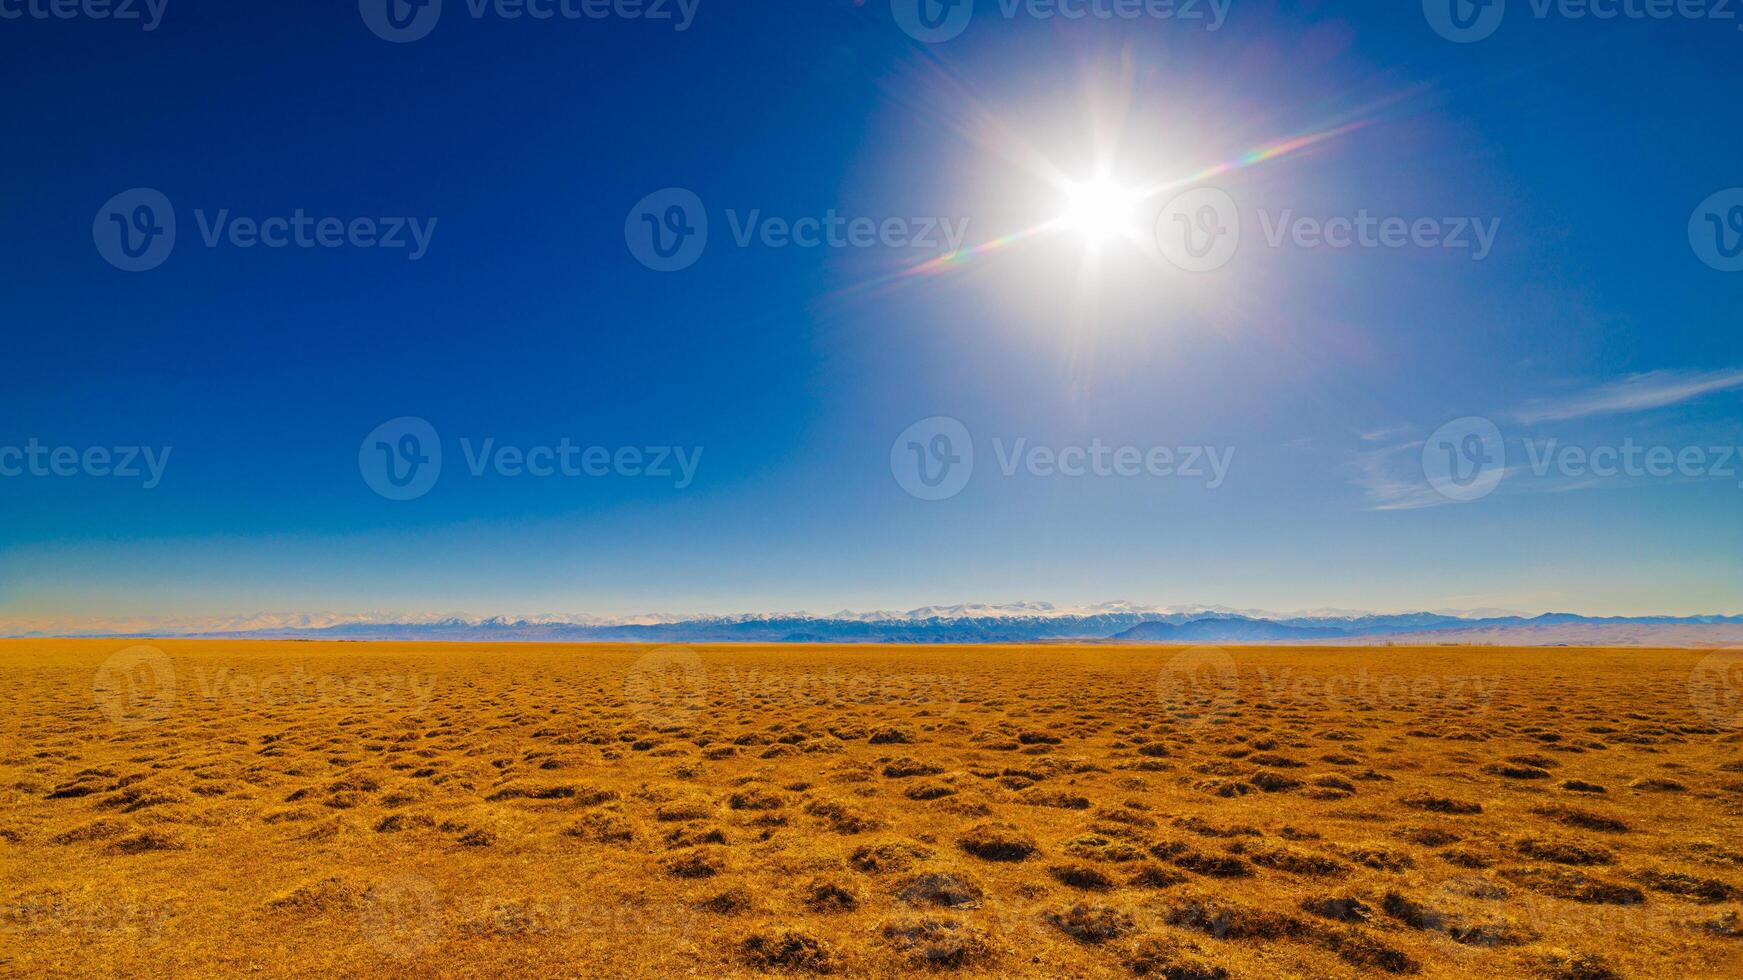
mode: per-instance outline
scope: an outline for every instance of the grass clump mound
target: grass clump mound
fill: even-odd
[[[893,921],[884,925],[881,931],[884,938],[910,967],[929,969],[959,969],[991,958],[994,949],[980,931],[953,920],[926,917]]]
[[[958,846],[969,854],[983,860],[1005,862],[1018,862],[1024,860],[1038,852],[1039,848],[1034,839],[1014,826],[1003,824],[982,823],[971,828],[958,839]]]

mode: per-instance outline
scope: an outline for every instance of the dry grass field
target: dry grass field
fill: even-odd
[[[234,642],[0,641],[0,974],[20,976],[753,976],[780,973],[1211,977],[1743,976],[1743,654],[1644,650],[1011,648],[500,646]]]

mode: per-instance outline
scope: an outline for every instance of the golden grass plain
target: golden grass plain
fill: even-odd
[[[1705,651],[1457,648],[783,647],[31,640],[0,642],[0,973],[22,976],[751,976],[783,974],[1113,977],[1743,977],[1743,654]]]

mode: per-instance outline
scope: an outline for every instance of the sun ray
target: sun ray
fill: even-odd
[[[1321,131],[1309,133],[1262,145],[1238,154],[1229,160],[1208,166],[1183,177],[1153,185],[1140,192],[1141,196],[1147,198],[1187,187],[1226,174],[1291,155],[1305,149],[1343,136],[1372,124],[1373,119],[1364,119]]]
[[[1098,250],[1106,240],[1121,237],[1134,242],[1142,238],[1137,229],[1128,227],[1123,235],[1105,234],[1076,220],[1071,199],[1075,190],[1102,180],[1115,188],[1108,175],[1113,171],[1125,131],[1120,121],[1130,112],[1134,71],[1128,56],[1121,64],[1115,84],[1101,86],[1089,105],[1094,178],[1079,183],[1029,137],[935,58],[915,67],[928,83],[918,88],[931,94],[925,103],[905,104],[910,113],[941,123],[960,138],[992,157],[1058,190],[1067,200],[1066,212],[1034,225],[911,264],[895,271],[849,284],[829,295],[833,301],[963,270],[985,257],[1035,243],[1075,227],[1084,237],[1087,249]],[[1134,181],[1118,192],[1123,204],[1135,210],[1148,200],[1228,174],[1282,159],[1336,140],[1383,120],[1383,110],[1416,95],[1421,88],[1401,90],[1355,109],[1332,115],[1327,123],[1289,137],[1264,142],[1224,160],[1147,184]],[[1116,104],[1105,104],[1111,91]]]
[[[1240,154],[1228,161],[1205,167],[1185,177],[1152,185],[1134,193],[1135,200],[1143,200],[1237,170],[1278,159],[1347,134],[1370,124],[1371,120],[1362,120],[1326,130],[1265,144]],[[975,259],[1064,228],[1067,223],[1056,218],[1027,229],[995,238],[983,243],[938,256],[876,281],[936,275],[963,266]]]

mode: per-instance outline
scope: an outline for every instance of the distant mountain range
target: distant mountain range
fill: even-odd
[[[1277,644],[1470,643],[1522,645],[1743,646],[1743,615],[1596,617],[1557,613],[1529,617],[1511,614],[1406,613],[1382,615],[1336,611],[1283,615],[1209,607],[1145,607],[1120,601],[1082,609],[1059,609],[1045,603],[927,607],[902,613],[750,614],[727,616],[651,616],[620,620],[583,617],[488,618],[404,616],[262,616],[203,623],[130,623],[101,628],[13,631],[9,635],[436,641],[710,643],[893,643],[940,644],[1086,641],[1167,644]]]

